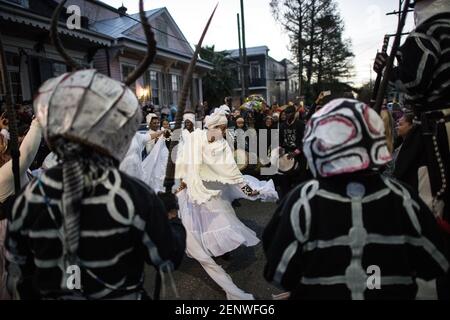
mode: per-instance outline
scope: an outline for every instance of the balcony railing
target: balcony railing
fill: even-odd
[[[258,79],[250,79],[249,83],[249,87],[266,87],[267,82],[266,79],[262,78]],[[241,87],[241,81],[236,81],[235,83],[235,87]]]

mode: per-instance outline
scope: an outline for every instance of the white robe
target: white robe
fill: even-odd
[[[142,163],[143,173],[143,178],[144,182],[152,188],[156,192],[164,192],[164,182],[167,164],[169,155],[169,151],[166,145],[165,139],[160,138],[155,144],[152,149],[150,153],[144,160]]]
[[[142,151],[148,146],[148,142],[150,139],[149,134],[143,134],[137,133],[133,138],[131,145],[124,159],[121,163],[119,169],[127,174],[144,182],[156,192],[160,192],[164,191],[164,187],[163,187],[169,152],[164,139],[158,139],[151,149],[151,151],[143,161],[142,158]]]

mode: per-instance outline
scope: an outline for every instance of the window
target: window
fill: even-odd
[[[172,92],[171,97],[170,104],[177,105],[178,103],[179,98],[182,84],[182,80],[180,76],[172,74],[171,77],[171,90]]]
[[[250,62],[250,79],[252,80],[261,79],[261,73],[260,66],[259,62]]]
[[[56,77],[67,72],[67,66],[65,64],[57,62],[56,62],[52,64],[53,70],[53,76]]]
[[[177,75],[173,75],[172,73],[171,77],[172,83],[172,91],[178,91],[178,79]]]
[[[11,86],[14,101],[18,103],[22,102],[23,101],[22,92],[21,80],[20,73],[17,71],[9,71]],[[17,102],[16,98],[18,98]]]
[[[156,106],[160,104],[159,97],[159,83],[158,72],[149,70],[151,71],[149,71],[145,72],[144,77],[144,86],[145,88],[149,88],[150,92],[152,104]]]
[[[22,88],[20,72],[20,59],[19,54],[10,52],[6,52],[5,57],[10,83],[10,87],[14,102],[19,103],[23,101]],[[4,97],[5,93],[2,89],[3,87],[3,83],[0,83],[0,96]]]
[[[131,65],[121,64],[122,74],[122,81],[124,81],[128,76],[130,74],[134,71],[135,67]],[[129,87],[133,90],[132,91],[136,93],[136,84],[134,83]]]

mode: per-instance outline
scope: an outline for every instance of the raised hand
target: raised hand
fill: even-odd
[[[373,69],[376,73],[381,73],[386,65],[387,64],[388,56],[386,53],[377,53],[374,64]]]

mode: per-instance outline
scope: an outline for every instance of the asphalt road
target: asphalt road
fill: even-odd
[[[218,258],[217,263],[220,264],[231,277],[236,285],[247,293],[252,293],[256,298],[265,299],[272,299],[272,294],[278,294],[282,292],[265,281],[263,277],[263,271],[265,263],[265,259],[261,242],[257,246],[251,247],[241,247],[232,252],[232,257],[228,262]],[[179,295],[181,300],[222,300],[226,299],[225,293],[207,274],[198,262],[185,256],[180,268],[173,274]],[[265,226],[269,221],[276,208],[276,204],[256,202],[241,200],[241,207],[235,208],[237,215],[243,223],[256,232],[260,239]],[[146,274],[146,281],[145,285],[147,292],[153,293],[153,286],[155,275],[155,270],[151,267],[147,267]],[[169,289],[167,299],[175,299],[174,291]]]

